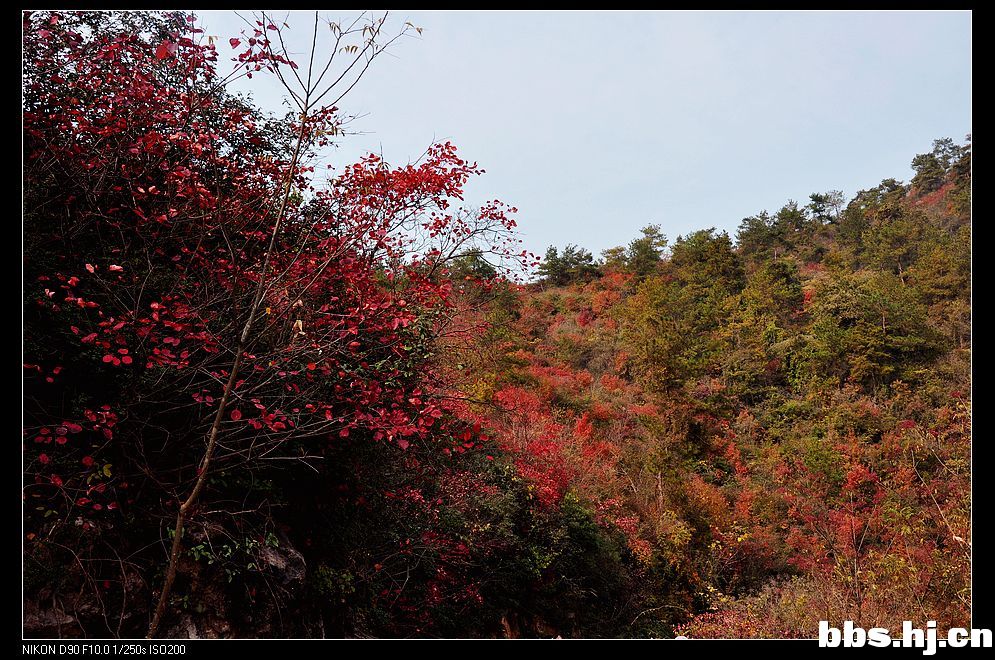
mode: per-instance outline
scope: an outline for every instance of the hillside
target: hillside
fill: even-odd
[[[373,154],[319,176],[326,148],[349,137],[338,103],[394,38],[372,13],[349,28],[329,23],[336,45],[323,75],[292,61],[277,24],[259,21],[239,37],[210,38],[183,12],[42,12],[23,14],[23,354],[22,515],[24,636],[34,638],[359,637],[812,637],[820,620],[900,628],[903,619],[970,625],[971,147],[943,139],[912,161],[916,176],[907,185],[891,179],[848,200],[835,190],[744,219],[735,237],[709,228],[670,240],[657,225],[597,258],[576,244],[550,249],[541,261],[521,248],[515,208],[494,200],[472,208],[463,201],[483,170],[448,142],[431,145],[420,161],[396,166]],[[227,83],[275,74],[287,89],[287,114],[267,114]]]
[[[627,246],[606,251],[600,263],[576,245],[546,252],[540,283],[496,296],[488,313],[494,329],[482,341],[468,391],[533,486],[536,498],[554,507],[580,498],[603,527],[622,533],[632,563],[620,571],[638,587],[611,605],[620,617],[613,632],[629,635],[667,634],[672,626],[690,636],[747,637],[815,637],[820,619],[897,627],[913,615],[937,620],[942,625],[967,624],[970,599],[970,295],[969,150],[942,139],[912,162],[918,174],[908,186],[889,179],[846,202],[839,193],[814,194],[805,208],[791,201],[775,213],[744,218],[735,239],[709,229],[678,238],[669,249],[659,227],[649,227]]]

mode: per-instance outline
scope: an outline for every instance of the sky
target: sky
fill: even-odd
[[[468,204],[496,198],[515,206],[525,248],[542,255],[548,245],[578,244],[598,255],[603,249],[629,243],[647,223],[659,224],[670,239],[708,226],[734,233],[743,218],[764,210],[775,211],[791,198],[805,204],[810,193],[842,189],[848,198],[888,177],[909,181],[913,155],[929,151],[934,138],[949,137],[960,143],[971,130],[971,15],[969,11],[754,12],[616,12],[414,11],[391,13],[387,24],[397,30],[407,21],[423,29],[394,43],[339,105],[357,120],[326,161],[341,168],[373,150],[395,165],[417,160],[433,141],[450,141],[487,171],[467,185]],[[291,27],[283,33],[290,51],[309,52],[314,12],[276,12]],[[246,25],[231,11],[198,11],[207,34],[221,36],[219,52],[230,52],[226,42]],[[281,110],[282,92],[274,80],[256,77],[234,83],[265,109]],[[351,19],[355,14],[319,11],[322,19]]]

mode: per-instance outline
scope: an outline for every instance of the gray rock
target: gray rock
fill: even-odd
[[[260,568],[274,578],[276,584],[289,592],[293,592],[303,585],[306,576],[307,568],[305,560],[301,553],[287,543],[275,548],[267,546],[262,547],[258,554]]]

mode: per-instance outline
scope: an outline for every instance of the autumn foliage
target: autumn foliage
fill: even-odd
[[[536,283],[515,281],[537,263],[515,236],[515,209],[497,201],[466,208],[462,193],[483,170],[448,143],[431,145],[419,162],[396,167],[371,154],[353,165],[317,168],[320,149],[345,137],[345,117],[335,104],[312,103],[304,93],[285,117],[267,115],[225,86],[238,76],[293,76],[301,67],[277,47],[282,26],[263,19],[238,36],[208,39],[191,15],[180,13],[26,12],[24,16],[24,550],[26,631],[33,636],[143,636],[162,601],[161,635],[254,636],[813,636],[820,618],[899,628],[903,618],[967,626],[970,603],[970,205],[970,149],[945,144],[922,164],[918,188],[889,180],[844,205],[832,193],[745,220],[736,239],[710,229],[668,242],[656,225],[597,264],[584,249],[552,250]]]

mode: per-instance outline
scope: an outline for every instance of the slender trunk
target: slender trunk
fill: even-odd
[[[292,189],[294,174],[299,159],[306,128],[306,111],[301,117],[301,126],[289,166],[281,202],[271,235],[250,311],[240,336],[233,364],[208,435],[206,447],[198,468],[197,478],[191,491],[178,510],[167,570],[151,624],[146,637],[150,639],[156,635],[166,609],[175,578],[182,545],[182,537],[187,516],[196,503],[203,488],[216,447],[219,430],[236,382],[255,319],[264,296],[266,279],[276,242]]]

